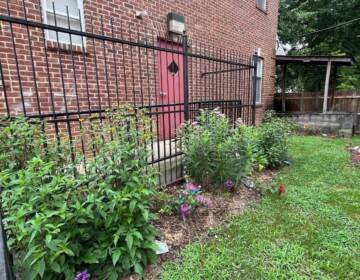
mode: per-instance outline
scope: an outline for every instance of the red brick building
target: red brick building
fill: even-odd
[[[57,133],[65,133],[72,137],[79,135],[80,119],[93,114],[102,114],[103,110],[127,103],[151,107],[154,123],[153,127],[155,138],[162,140],[172,138],[175,130],[184,119],[184,110],[194,111],[212,103],[213,107],[225,104],[241,108],[241,113],[231,113],[235,117],[241,117],[248,123],[252,122],[253,115],[252,110],[256,106],[256,120],[260,119],[265,109],[272,106],[274,93],[275,51],[279,0],[186,0],[182,1],[128,0],[124,1],[116,0],[1,0],[0,8],[0,116],[22,115],[39,117],[52,121],[51,129]],[[172,11],[181,32],[183,19],[189,44],[184,45],[182,35],[170,32],[168,16]],[[258,69],[255,77],[253,56],[257,53]]]
[[[102,34],[100,19],[103,18],[105,35],[111,36],[110,18],[113,18],[113,32],[117,38],[121,36],[128,38],[132,35],[134,41],[137,37],[137,29],[155,31],[158,38],[165,37],[167,33],[167,14],[173,11],[183,15],[185,19],[185,27],[190,41],[196,41],[198,45],[202,43],[226,51],[235,51],[250,56],[259,50],[263,61],[261,100],[258,105],[259,114],[272,103],[274,88],[274,77],[275,69],[274,52],[277,28],[278,8],[278,0],[248,0],[236,1],[232,0],[216,1],[152,1],[130,0],[124,1],[114,0],[110,1],[98,0],[68,0],[66,1],[54,1],[57,18],[57,25],[67,27],[65,6],[68,5],[71,18],[70,23],[72,28],[78,29],[80,22],[78,18],[78,8],[81,12],[81,22],[83,30]],[[43,74],[47,72],[44,63],[44,47],[42,30],[30,27],[30,40],[32,44],[32,56],[30,52],[26,26],[13,23],[11,31],[9,22],[1,21],[0,36],[0,48],[4,80],[11,81],[10,90],[19,90],[19,81],[17,70],[9,65],[16,65],[12,39],[13,34],[16,46],[20,77],[23,81],[21,86],[25,97],[25,105],[29,113],[37,111],[32,99],[36,90],[33,81],[33,75],[27,72],[32,72],[31,55],[34,60],[34,67],[38,74],[39,87],[42,86]],[[5,0],[0,3],[0,15],[9,15],[13,17],[26,18],[33,21],[54,24],[52,1],[38,0]],[[50,68],[58,68],[59,59],[55,48],[51,49],[51,41],[56,41],[55,32],[50,32],[50,35],[46,34]],[[68,64],[72,64],[69,52],[62,52],[65,76],[70,68]],[[11,110],[23,111],[18,99],[15,97],[9,100],[13,105]],[[81,68],[82,54],[74,52],[75,66]],[[68,34],[59,34],[59,41],[63,44],[70,44]],[[85,59],[92,55],[91,40],[87,39],[84,43],[88,48]],[[89,70],[88,80],[92,87],[95,82],[96,75]],[[69,96],[74,95],[74,86],[67,85],[66,92]],[[109,69],[108,75],[112,74],[111,64],[113,60],[109,57],[108,65]],[[104,79],[104,69],[99,69],[99,80]],[[79,44],[79,36],[74,36],[72,44]],[[54,81],[54,88],[62,88],[59,81]],[[136,17],[136,12],[143,12],[143,18]],[[133,35],[128,33],[129,26],[134,30]],[[98,56],[101,56],[101,44],[99,44]],[[23,2],[25,3],[27,13],[24,15]],[[113,48],[107,43],[108,52]],[[87,64],[95,63],[88,58]],[[0,109],[4,111],[4,103]],[[119,32],[121,24],[123,31]],[[81,81],[77,81],[81,87]]]

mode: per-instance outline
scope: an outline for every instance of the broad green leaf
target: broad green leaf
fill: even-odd
[[[129,209],[132,214],[136,206],[137,202],[136,200],[132,200],[130,203]]]
[[[23,259],[23,261],[27,261],[27,259],[40,247],[37,245],[32,247],[31,247],[29,251],[27,253]]]
[[[114,266],[116,266],[116,264],[118,261],[122,253],[120,249],[117,249],[113,251],[112,254],[112,261]]]
[[[59,264],[55,261],[51,262],[50,261],[50,265],[51,269],[57,273],[61,273],[61,268]]]
[[[81,256],[81,260],[85,263],[92,264],[100,263],[99,262],[97,258],[98,257],[94,255],[96,254],[88,254],[82,257]]]
[[[137,263],[134,265],[134,269],[137,274],[142,275],[143,275],[143,270],[142,266],[138,263]]]
[[[125,239],[128,247],[129,249],[130,251],[133,245],[133,238],[132,233],[128,233]]]
[[[43,258],[41,258],[33,267],[33,268],[38,274],[42,278],[43,278],[45,270],[45,262]]]
[[[118,280],[119,278],[119,277],[118,273],[114,270],[112,271],[111,272],[108,278],[110,280]]]
[[[77,222],[81,224],[85,224],[89,222],[83,218],[79,218],[78,220],[77,218]]]

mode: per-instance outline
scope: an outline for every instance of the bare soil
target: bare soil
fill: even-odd
[[[236,189],[234,193],[223,193],[215,194],[207,192],[201,192],[205,197],[212,199],[213,207],[209,209],[205,207],[199,207],[194,210],[188,218],[184,221],[180,215],[161,215],[153,223],[159,233],[158,239],[167,243],[170,250],[168,253],[159,256],[157,263],[147,268],[146,275],[146,279],[154,280],[159,278],[161,271],[161,264],[166,261],[173,260],[177,258],[181,249],[191,242],[196,241],[204,242],[212,237],[210,234],[211,230],[220,227],[227,217],[241,214],[247,207],[257,202],[261,199],[261,195],[258,189],[243,185]],[[262,186],[268,185],[277,172],[266,170],[260,174],[257,174],[258,183]],[[166,191],[174,195],[184,187],[180,186],[173,186]],[[123,279],[130,280],[140,279],[136,274]]]
[[[360,148],[358,145],[357,147],[353,147],[350,145],[347,146],[347,147],[350,153],[352,162],[355,164],[360,166]]]
[[[360,150],[358,151],[352,151],[352,155],[351,156],[353,163],[356,163],[354,164],[360,165]]]

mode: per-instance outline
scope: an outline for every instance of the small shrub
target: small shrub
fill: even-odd
[[[260,144],[259,130],[258,127],[252,126],[241,125],[238,129],[245,139],[244,141],[247,143],[252,152],[251,155],[251,164],[254,169],[258,171],[262,171],[264,168],[268,166],[268,162],[266,157],[264,154]]]
[[[288,138],[291,133],[293,126],[290,122],[285,119],[277,117],[274,112],[271,111],[266,113],[263,122],[257,127],[258,131],[258,146],[262,153],[266,159],[268,166],[274,168],[280,166],[288,157]]]
[[[212,111],[202,111],[196,122],[191,123],[187,123],[181,132],[181,137],[182,149],[184,153],[184,162],[186,174],[189,177],[195,182],[205,187],[212,188],[222,186],[228,180],[232,180],[236,185],[251,171],[251,160],[252,152],[251,148],[246,141],[246,137],[238,129],[230,127],[229,120],[217,110]]]
[[[4,221],[9,240],[9,248],[16,252],[16,264],[19,274],[25,279],[73,279],[77,271],[88,269],[89,273],[99,279],[117,279],[133,270],[142,274],[142,267],[154,261],[156,248],[154,244],[155,232],[150,220],[154,217],[150,212],[150,199],[157,181],[151,172],[146,173],[147,166],[148,120],[140,114],[135,117],[130,117],[127,110],[109,114],[108,119],[100,123],[92,120],[92,127],[95,137],[92,144],[99,154],[86,163],[87,174],[75,174],[76,167],[62,166],[45,156],[43,152],[37,152],[15,171],[11,165],[0,172],[0,184],[4,187],[1,197],[6,216]],[[19,126],[19,130],[31,130],[26,122],[22,122],[26,128]],[[20,132],[13,128],[15,134]]]

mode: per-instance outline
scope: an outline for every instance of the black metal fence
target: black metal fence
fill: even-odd
[[[123,104],[131,104],[137,108],[143,108],[151,118],[152,140],[149,163],[161,171],[160,182],[165,184],[174,182],[182,177],[181,153],[176,137],[176,130],[185,121],[195,119],[201,109],[207,108],[211,109],[219,108],[234,122],[240,117],[247,125],[255,122],[255,91],[253,75],[256,71],[256,56],[241,55],[237,50],[226,50],[210,46],[203,42],[197,43],[185,34],[181,36],[165,36],[140,26],[123,26],[121,19],[94,16],[86,11],[82,16],[79,10],[79,18],[85,18],[85,26],[73,27],[73,15],[70,19],[68,8],[66,15],[59,15],[53,3],[52,12],[46,11],[53,19],[53,24],[43,24],[43,12],[40,1],[7,1],[0,2],[0,117],[8,120],[18,116],[40,119],[48,123],[47,134],[70,139],[70,144],[79,140],[81,130],[88,129],[83,119],[91,120],[102,118],[107,110],[117,108]],[[82,138],[82,144],[72,152],[86,155],[89,143]]]
[[[246,124],[253,123],[255,119],[255,97],[252,77],[256,66],[256,56],[245,56],[233,50],[226,50],[189,40],[187,35],[165,37],[141,27],[131,26],[123,26],[120,20],[93,16],[85,12],[86,32],[82,28],[72,28],[68,10],[66,17],[61,20],[62,25],[57,24],[56,6],[52,7],[53,25],[41,23],[43,15],[40,4],[36,1],[30,6],[23,1],[16,1],[17,5],[12,5],[11,1],[3,1],[0,17],[2,32],[0,36],[0,76],[1,80],[0,115],[6,118],[23,115],[29,118],[38,118],[49,123],[49,134],[68,138],[72,144],[80,137],[79,131],[86,129],[86,124],[80,120],[102,118],[106,110],[116,108],[122,104],[131,104],[136,107],[145,109],[151,118],[152,139],[150,164],[157,166],[162,174],[161,183],[171,183],[182,177],[183,172],[179,158],[181,154],[176,139],[176,130],[184,121],[196,118],[199,109],[219,107],[233,122],[241,117]],[[81,152],[86,154],[88,143],[83,143],[74,153]],[[52,32],[51,39],[48,32]]]

